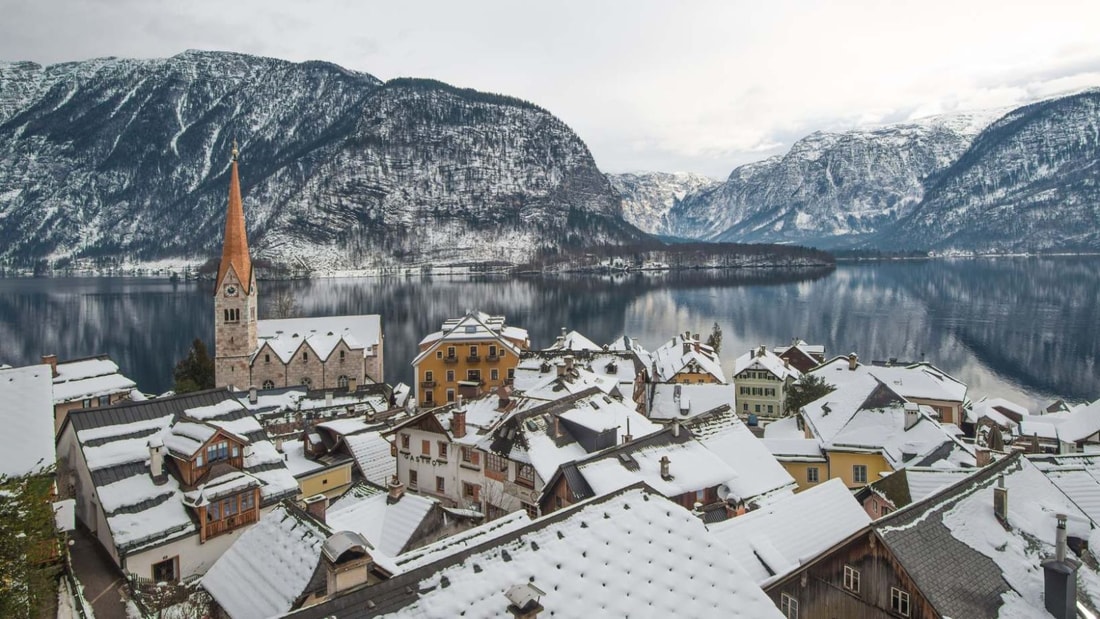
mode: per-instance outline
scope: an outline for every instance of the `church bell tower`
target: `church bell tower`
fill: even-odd
[[[219,388],[230,386],[236,389],[247,389],[250,385],[250,358],[257,348],[258,290],[249,252],[238,173],[238,150],[235,140],[233,144],[228,205],[222,254],[214,292],[215,322],[215,385]]]

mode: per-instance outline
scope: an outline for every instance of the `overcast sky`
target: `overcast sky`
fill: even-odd
[[[587,142],[603,171],[684,170],[725,178],[734,166],[785,151],[795,139],[817,129],[843,129],[940,113],[1019,104],[1056,93],[1100,85],[1100,3],[1095,0],[1030,2],[953,0],[808,2],[781,1],[648,1],[547,0],[537,4],[512,0],[494,2],[316,1],[0,0],[0,59],[50,63],[104,56],[163,57],[188,49],[230,50],[295,60],[323,59],[385,79],[401,76],[430,77],[461,86],[508,94],[535,102],[562,118]]]

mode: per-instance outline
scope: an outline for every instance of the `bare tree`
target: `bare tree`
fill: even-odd
[[[294,297],[289,290],[284,290],[279,292],[273,297],[270,317],[276,319],[299,317],[300,313],[300,309]]]

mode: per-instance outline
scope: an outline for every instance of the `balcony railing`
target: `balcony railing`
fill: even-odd
[[[486,356],[486,361],[489,362],[496,362],[500,360],[501,358],[500,354],[494,354],[490,353],[490,354]]]
[[[457,356],[445,356],[443,359],[444,362],[449,364],[453,364],[458,362],[458,360],[459,360]]]
[[[481,358],[479,355],[475,354],[471,354],[466,357],[466,361],[469,363],[476,363],[480,362]]]
[[[427,380],[420,382],[421,386],[427,388],[431,388],[437,386],[437,382],[433,380]]]

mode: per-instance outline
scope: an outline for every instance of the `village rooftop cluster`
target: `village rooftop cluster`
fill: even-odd
[[[103,548],[137,612],[152,614],[199,594],[213,616],[235,619],[401,616],[538,616],[941,617],[1079,617],[1100,609],[1100,571],[1090,549],[1100,524],[1100,404],[1052,403],[1036,411],[999,398],[971,399],[966,385],[927,362],[867,362],[854,353],[835,355],[800,339],[741,350],[725,372],[719,338],[684,331],[652,351],[627,336],[601,345],[569,329],[541,348],[505,317],[467,310],[424,336],[413,361],[414,385],[386,384],[382,315],[260,320],[259,292],[247,242],[234,151],[224,249],[214,289],[216,389],[148,397],[107,357],[64,361],[45,355],[40,365],[0,369],[1,474],[12,480],[47,477],[54,485],[59,536],[86,536]],[[78,587],[67,587],[69,609],[88,606]],[[60,544],[43,562],[66,564]]]

